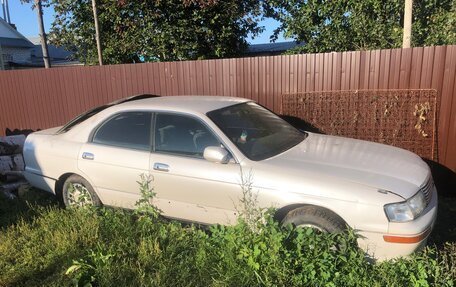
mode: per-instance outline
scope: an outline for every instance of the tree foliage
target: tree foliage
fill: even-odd
[[[336,1],[324,0],[269,0],[267,7],[268,15],[278,20],[281,24],[275,31],[272,40],[277,39],[277,35],[282,32],[288,37],[304,44],[293,52],[323,52],[368,49],[391,48],[401,47],[404,5],[404,0],[340,0]],[[412,46],[456,44],[456,0],[415,0],[413,7]]]
[[[248,35],[257,35],[262,29],[258,24],[258,20],[261,15],[260,2],[256,0],[239,1],[231,0],[226,1],[212,0],[144,0],[137,1],[129,0],[98,0],[97,5],[101,35],[103,57],[108,64],[144,61],[166,61],[190,59],[201,59],[236,56],[240,54],[247,45],[246,39]],[[56,16],[51,29],[51,42],[75,51],[78,59],[86,63],[94,63],[97,57],[91,0],[51,0]]]

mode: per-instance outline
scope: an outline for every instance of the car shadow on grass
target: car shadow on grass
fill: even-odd
[[[437,245],[438,246],[442,246],[445,242],[456,243],[456,222],[455,218],[456,214],[456,173],[444,166],[436,162],[425,159],[426,163],[430,166],[435,185],[439,195],[438,214],[435,226],[430,238],[429,242]]]
[[[37,208],[46,207],[54,207],[58,208],[61,207],[55,195],[48,192],[39,190],[26,185],[21,187],[20,187],[18,191],[12,194],[13,198],[11,196],[7,196],[2,192],[0,192],[0,230],[4,229],[18,222],[19,220],[30,221],[38,214]]]

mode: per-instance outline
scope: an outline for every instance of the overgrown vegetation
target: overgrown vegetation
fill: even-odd
[[[442,248],[431,247],[407,260],[404,259],[376,264],[369,263],[357,247],[355,234],[317,234],[311,229],[300,229],[279,226],[267,211],[263,220],[257,222],[259,228],[252,229],[250,223],[242,219],[234,226],[212,226],[208,230],[173,222],[165,221],[158,217],[158,210],[153,207],[153,191],[150,178],[145,177],[141,183],[142,199],[138,202],[139,210],[135,211],[88,207],[76,209],[62,209],[48,197],[43,200],[30,199],[41,192],[34,190],[23,192],[21,199],[11,200],[0,197],[1,216],[0,247],[0,286],[228,286],[454,286],[456,275],[456,243],[445,243]],[[16,213],[18,216],[7,216],[7,213]],[[255,201],[247,196],[247,202]],[[20,212],[12,212],[17,208]]]

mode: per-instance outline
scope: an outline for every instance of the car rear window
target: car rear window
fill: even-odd
[[[68,131],[75,126],[91,117],[109,107],[111,105],[103,105],[90,110],[78,116],[69,122],[60,129],[57,133],[64,133]]]
[[[147,94],[139,94],[141,95],[137,95],[130,97],[121,99],[108,104],[97,107],[87,111],[81,114],[69,122],[60,129],[57,133],[57,134],[64,133],[70,130],[75,126],[91,117],[109,107],[127,102],[129,102],[143,99],[161,97],[157,95]]]
[[[93,137],[92,141],[96,143],[113,146],[131,148],[129,149],[150,150],[151,146],[151,112],[125,112],[116,115],[105,122],[97,129]]]

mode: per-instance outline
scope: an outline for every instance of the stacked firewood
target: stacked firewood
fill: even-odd
[[[22,176],[22,172],[25,168],[22,152],[25,140],[25,135],[17,135],[2,137],[0,137],[0,192],[3,192],[6,196],[10,197],[14,197],[14,191],[16,191],[20,185],[26,183]]]

